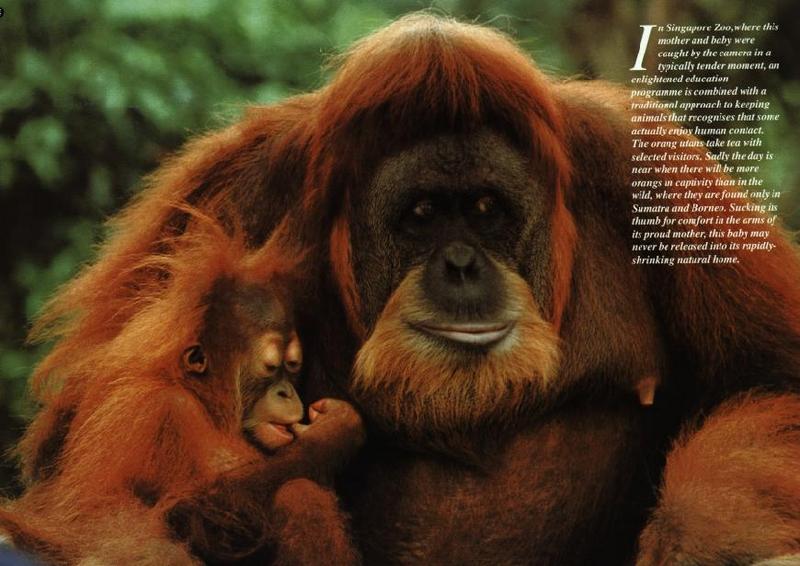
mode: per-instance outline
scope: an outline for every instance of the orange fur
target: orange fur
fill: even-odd
[[[97,261],[59,291],[39,315],[31,333],[31,341],[59,338],[55,348],[36,370],[31,380],[33,391],[38,398],[45,400],[61,386],[59,378],[65,364],[82,357],[87,347],[112,339],[141,306],[139,295],[148,295],[151,284],[157,287],[166,274],[162,266],[151,260],[160,253],[163,241],[180,234],[186,221],[186,213],[180,208],[187,204],[210,210],[223,206],[245,210],[272,198],[274,213],[267,208],[258,211],[258,223],[263,227],[267,218],[268,234],[285,214],[287,186],[279,186],[302,159],[303,148],[307,141],[306,125],[298,118],[306,116],[314,100],[314,94],[293,98],[275,107],[251,109],[244,121],[221,131],[194,140],[149,178],[144,189],[110,224],[111,234],[99,251]],[[249,238],[257,237],[256,230],[247,224]]]
[[[671,565],[683,555],[705,564],[723,563],[730,557],[747,557],[748,562],[800,552],[800,515],[797,511],[797,503],[800,499],[800,475],[796,472],[800,457],[800,396],[754,396],[750,395],[728,403],[709,416],[700,429],[685,432],[669,455],[659,505],[641,539],[640,566]]]
[[[577,244],[577,229],[574,221],[564,202],[563,194],[559,190],[556,194],[555,206],[553,214],[551,231],[553,272],[551,316],[552,323],[556,333],[560,333],[562,320],[566,306],[570,298],[572,286],[572,273],[574,261],[575,248]]]
[[[350,533],[343,527],[347,524],[330,491],[307,479],[297,479],[288,482],[279,488],[275,495],[275,514],[285,516],[286,521],[277,536],[281,542],[281,546],[273,562],[274,566],[305,566],[310,564],[321,563],[332,566],[350,566],[359,563],[359,557],[353,550],[350,540]],[[327,533],[322,537],[311,538],[297,534],[307,532],[309,525],[313,525],[317,531]]]
[[[361,321],[361,311],[359,297],[351,264],[350,231],[348,223],[343,215],[335,221],[330,238],[330,247],[331,263],[335,273],[338,274],[337,281],[340,294],[345,306],[345,310],[351,330],[363,341],[367,333]]]
[[[163,515],[176,501],[210,485],[220,477],[261,462],[265,457],[242,437],[242,409],[238,382],[239,362],[247,337],[223,336],[223,341],[232,350],[211,355],[217,371],[212,377],[187,378],[180,365],[181,351],[198,341],[205,326],[209,295],[217,282],[228,279],[243,284],[263,285],[275,278],[289,281],[298,271],[303,254],[284,245],[282,228],[259,250],[248,252],[241,230],[229,235],[213,216],[182,205],[179,210],[189,215],[187,230],[179,236],[162,240],[159,251],[141,258],[132,269],[155,269],[169,276],[138,291],[132,316],[106,341],[87,345],[75,359],[61,361],[58,370],[65,394],[54,401],[63,404],[65,396],[73,415],[49,476],[32,484],[19,500],[8,503],[0,519],[15,541],[55,563],[71,564],[84,560],[129,561],[135,545],[121,527],[135,525],[136,541],[149,540],[157,549],[159,544],[192,562],[180,544],[169,542]],[[52,416],[45,411],[45,424],[34,433],[44,434]],[[145,558],[154,564],[161,559],[162,550]]]

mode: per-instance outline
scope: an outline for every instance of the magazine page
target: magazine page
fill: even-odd
[[[0,566],[166,564],[697,565],[800,566],[800,268],[796,232],[800,227],[800,76],[796,2],[625,0],[391,0],[0,1],[0,449]]]

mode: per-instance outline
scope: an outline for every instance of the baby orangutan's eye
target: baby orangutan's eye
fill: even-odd
[[[197,344],[184,350],[181,361],[184,371],[197,375],[203,375],[206,373],[208,366],[208,361],[201,345]]]

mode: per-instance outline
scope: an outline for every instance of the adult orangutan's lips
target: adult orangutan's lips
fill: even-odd
[[[426,333],[462,344],[478,346],[486,346],[500,341],[508,334],[513,326],[512,322],[494,322],[490,323],[467,323],[433,324],[428,323],[413,325],[418,329]]]

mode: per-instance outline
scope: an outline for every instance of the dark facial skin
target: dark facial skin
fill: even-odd
[[[447,319],[458,322],[489,320],[502,306],[506,296],[503,282],[490,258],[507,266],[528,278],[535,296],[542,301],[547,290],[542,280],[530,280],[524,266],[547,264],[548,211],[552,200],[552,190],[535,182],[530,162],[503,138],[488,130],[467,136],[443,135],[420,143],[382,161],[360,201],[355,203],[355,218],[366,219],[366,223],[352,227],[355,274],[362,293],[365,322],[371,328],[392,292],[412,267],[424,266],[423,288],[426,296]]]

